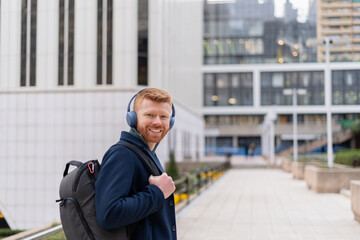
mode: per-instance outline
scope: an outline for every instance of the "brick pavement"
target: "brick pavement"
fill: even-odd
[[[330,240],[351,240],[360,239],[360,223],[354,220],[349,199],[340,194],[319,194],[307,189],[305,181],[293,179],[291,174],[278,169],[233,169],[229,171],[207,190],[203,193],[188,206],[177,214],[178,240],[285,240],[319,240],[323,239]]]

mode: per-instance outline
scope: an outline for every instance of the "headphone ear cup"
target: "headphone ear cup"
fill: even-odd
[[[173,126],[175,122],[175,117],[172,116],[170,119],[169,125],[169,129],[171,129]]]
[[[128,112],[127,113],[126,118],[127,122],[130,127],[136,128],[137,124],[137,116],[135,111],[130,111]]]

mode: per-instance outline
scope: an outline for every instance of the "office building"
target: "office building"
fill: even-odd
[[[330,38],[334,42],[338,39],[345,39],[349,41],[340,45],[331,44],[330,49],[330,61],[360,61],[360,0],[318,0],[317,9],[317,38],[322,39],[326,37]],[[318,55],[318,61],[325,61],[325,46],[319,46],[317,51]]]
[[[0,7],[0,175],[0,210],[10,227],[14,229],[26,229],[51,223],[60,220],[58,206],[55,200],[59,198],[58,189],[66,163],[74,159],[82,161],[93,159],[101,159],[106,150],[119,139],[121,130],[129,130],[125,120],[126,112],[130,98],[143,87],[157,87],[167,90],[173,97],[176,110],[176,122],[174,127],[162,142],[157,150],[157,155],[164,165],[168,159],[170,151],[174,151],[178,162],[187,159],[200,159],[203,155],[203,134],[204,122],[201,115],[202,88],[201,73],[202,57],[201,46],[203,1],[140,0],[136,1],[122,0],[0,0]]]
[[[313,9],[309,9],[307,21],[303,22],[295,21],[294,10],[289,1],[285,1],[288,14],[281,17],[275,17],[273,10],[273,1],[236,1],[235,3],[219,4],[204,3],[204,52],[203,83],[204,87],[203,112],[206,125],[206,155],[222,155],[228,153],[243,155],[248,154],[249,146],[255,146],[254,154],[263,154],[262,137],[264,130],[261,126],[267,115],[276,114],[275,131],[275,139],[276,151],[280,151],[292,145],[293,137],[293,112],[297,113],[299,141],[300,144],[326,136],[327,112],[329,108],[332,115],[332,130],[334,134],[343,131],[341,123],[358,119],[360,111],[359,102],[360,97],[358,89],[360,77],[360,63],[354,63],[316,63],[317,57],[316,48],[306,46],[306,40],[310,38],[316,38],[316,26]],[[285,89],[306,89],[305,95],[297,95],[297,106],[293,107],[292,96],[283,94]],[[346,141],[342,147],[350,147],[351,143]],[[322,147],[313,151],[326,151],[326,147]],[[310,1],[309,6],[314,7],[318,3]],[[228,14],[221,15],[222,11]]]

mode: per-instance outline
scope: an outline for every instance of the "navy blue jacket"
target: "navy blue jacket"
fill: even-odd
[[[101,168],[95,186],[95,195],[96,215],[99,225],[106,229],[113,229],[132,224],[137,227],[131,239],[142,240],[176,240],[176,227],[174,197],[173,195],[166,199],[160,189],[154,185],[149,185],[148,179],[150,175],[143,164],[133,152],[127,148],[121,145],[117,145],[110,148],[105,154],[102,161]],[[160,170],[164,171],[156,155],[151,151],[149,147],[138,138],[130,133],[123,131],[119,142],[126,141],[136,145],[152,158]]]

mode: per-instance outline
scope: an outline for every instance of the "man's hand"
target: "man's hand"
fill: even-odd
[[[176,188],[172,178],[165,173],[163,173],[163,174],[159,176],[155,176],[151,175],[149,178],[149,184],[152,184],[160,188],[164,195],[165,200],[166,199],[174,192]]]

